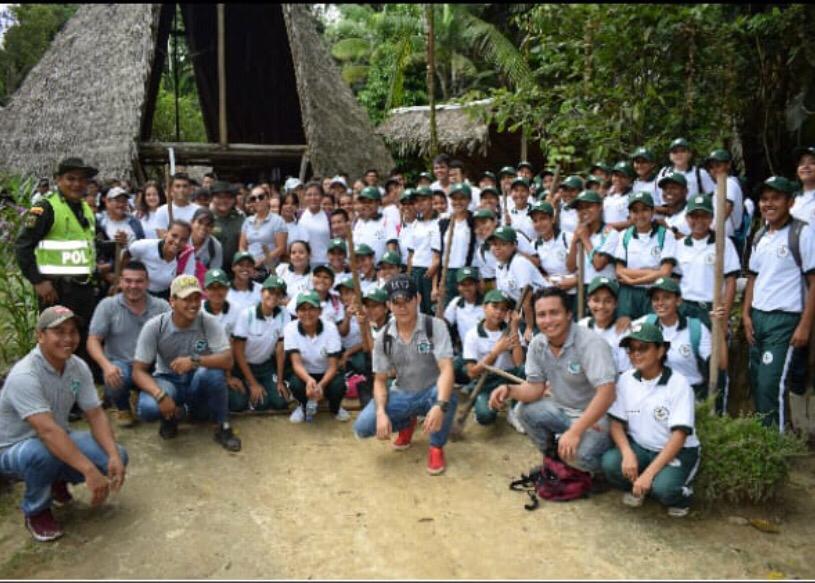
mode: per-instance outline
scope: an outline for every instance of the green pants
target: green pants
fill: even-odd
[[[336,414],[339,410],[343,398],[345,394],[346,388],[343,373],[339,370],[324,390],[324,394],[329,402],[329,408],[332,414]],[[291,376],[290,386],[291,392],[304,408],[308,400],[305,382],[295,374]],[[325,374],[316,374],[312,373],[311,376],[319,383]]]
[[[250,364],[250,369],[254,377],[266,392],[266,396],[258,404],[254,405],[254,410],[283,410],[288,408],[288,402],[277,392],[276,381],[276,364],[273,358],[265,363],[256,365]],[[243,394],[231,389],[228,392],[228,404],[230,412],[240,412],[248,409],[250,397],[248,383],[239,371],[234,375],[244,381],[245,389]]]
[[[707,326],[709,330],[712,329],[711,319],[709,313],[712,307],[712,303],[699,302],[688,300],[683,300],[679,307],[679,312],[686,317],[693,317],[699,320]]]
[[[633,320],[637,319],[653,311],[647,288],[622,284],[619,290],[617,312],[620,316],[626,316]]]
[[[699,465],[700,452],[698,447],[686,447],[681,450],[675,459],[664,466],[657,474],[653,481],[649,495],[665,506],[682,508],[689,507],[692,501],[692,489],[691,484]],[[602,458],[602,468],[607,479],[610,484],[622,490],[631,490],[632,484],[622,473],[622,454],[618,448],[614,447],[605,452]],[[660,453],[642,447],[629,437],[629,442],[638,462],[638,471],[640,475]]]
[[[500,376],[489,373],[476,399],[474,408],[475,412],[476,420],[480,425],[488,425],[494,423],[499,413],[489,407],[489,399],[492,391],[500,385],[505,384],[514,384]],[[524,365],[506,371],[521,378],[525,378],[525,374]]]
[[[457,268],[448,268],[446,276],[446,291],[444,307],[446,308],[450,301],[458,295],[458,292],[456,278],[458,270]]]
[[[776,425],[783,431],[785,423],[784,417],[787,397],[785,387],[789,364],[793,351],[790,341],[801,315],[796,313],[777,311],[767,312],[756,309],[750,309],[754,332],[754,343],[749,349],[749,378],[756,411],[763,415],[762,422],[765,426]]]
[[[430,278],[426,278],[427,268],[412,266],[411,276],[417,287],[418,291],[421,295],[421,302],[419,308],[420,312],[430,315],[434,315],[432,308],[431,294],[432,292],[432,281]]]
[[[372,398],[372,385],[373,379],[372,368],[365,352],[358,352],[346,361],[345,373],[350,375],[359,374],[365,376],[365,381],[358,384],[357,387],[361,406],[363,409]]]

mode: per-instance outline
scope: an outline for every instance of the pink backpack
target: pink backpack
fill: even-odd
[[[521,478],[510,483],[510,489],[526,492],[531,501],[523,506],[529,511],[536,509],[539,504],[539,498],[552,501],[566,501],[588,497],[592,489],[592,480],[590,474],[569,466],[560,460],[549,456],[544,456],[544,462],[542,466],[534,469],[528,474],[522,474]]]

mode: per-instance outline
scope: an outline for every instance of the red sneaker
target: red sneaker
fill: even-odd
[[[47,509],[35,515],[25,516],[25,526],[31,533],[34,539],[41,542],[51,541],[61,537],[64,533],[61,526],[56,520],[53,515],[50,508]]]
[[[59,507],[64,506],[73,501],[73,497],[67,487],[67,482],[63,481],[56,481],[52,483],[51,491],[52,497],[52,502]]]
[[[445,469],[445,462],[443,449],[439,447],[429,446],[427,470],[431,475],[437,475],[443,473]]]
[[[396,450],[405,450],[411,446],[412,437],[417,423],[416,417],[412,418],[408,427],[399,431],[397,438],[392,443],[392,448]]]

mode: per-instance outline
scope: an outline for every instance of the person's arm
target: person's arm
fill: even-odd
[[[113,432],[108,418],[101,406],[98,406],[84,412],[87,421],[90,427],[91,433],[94,439],[108,456],[108,469],[107,476],[110,481],[111,491],[116,492],[123,485],[125,478],[125,467],[114,438]]]
[[[437,360],[438,365],[440,370],[440,374],[436,382],[437,392],[437,400],[449,403],[452,395],[454,382],[454,370],[452,358],[442,358]],[[423,433],[428,434],[435,433],[441,429],[445,414],[442,410],[440,406],[434,404],[428,412],[425,418],[423,426]]]
[[[606,413],[614,401],[616,395],[614,382],[597,386],[595,395],[579,418],[574,421],[567,431],[563,433],[559,441],[558,452],[563,460],[568,461],[575,457],[580,440],[584,432],[598,422]]]
[[[325,389],[330,383],[336,375],[338,371],[338,357],[334,356],[330,356],[328,359],[328,365],[326,370],[321,380],[317,384],[323,394],[325,393]]]
[[[749,272],[747,282],[744,292],[742,304],[742,324],[745,334],[746,339],[750,345],[754,345],[754,331],[750,311],[753,299],[753,290],[755,282],[755,274]]]
[[[815,272],[811,272],[805,276],[808,287],[808,289],[804,304],[804,307],[800,321],[793,334],[791,341],[792,346],[799,348],[807,346],[811,331],[813,318],[815,318]]]
[[[667,278],[671,276],[673,269],[673,264],[666,261],[661,264],[659,268],[655,269],[642,269],[638,275],[633,278],[633,285],[639,285],[654,283],[658,278]]]
[[[381,373],[377,372],[374,376],[373,398],[374,398],[376,410],[376,420],[377,438],[382,439],[389,439],[391,432],[391,423],[386,411],[388,398],[387,381],[387,373]]]
[[[614,443],[620,451],[622,459],[621,465],[621,469],[623,476],[633,483],[638,478],[639,472],[638,461],[636,455],[632,449],[625,430],[625,425],[619,420],[612,418],[610,424],[610,436]]]
[[[431,251],[432,254],[431,263],[425,275],[426,278],[431,278],[435,279],[435,276],[439,268],[440,262],[440,252],[436,250]]]
[[[725,289],[722,297],[723,301],[722,305],[728,315],[730,314],[734,300],[736,291],[737,279],[735,275],[725,277]]]
[[[493,410],[499,410],[509,398],[525,403],[530,403],[540,400],[543,396],[545,392],[545,382],[528,382],[518,385],[501,385],[492,391],[490,396],[489,405]]]
[[[644,470],[633,483],[632,492],[635,496],[643,496],[650,490],[655,477],[670,461],[674,459],[684,446],[687,436],[685,429],[674,429],[666,445]]]
[[[284,230],[275,233],[275,249],[272,251],[266,254],[266,261],[267,265],[272,265],[284,255],[287,249],[288,231]]]
[[[122,384],[122,374],[119,368],[109,361],[105,355],[102,345],[102,338],[94,335],[88,335],[86,346],[89,355],[99,366],[102,370],[105,384],[114,389],[120,388]]]
[[[468,376],[472,379],[477,379],[483,373],[487,371],[484,365],[494,366],[497,359],[505,352],[511,350],[511,341],[510,334],[503,334],[495,343],[490,351],[479,360],[468,363],[466,368]],[[466,341],[470,339],[468,334]],[[464,354],[467,355],[467,350]]]
[[[350,323],[351,319],[356,311],[354,303],[352,303],[345,311],[342,319],[337,324],[337,328],[340,335],[344,337],[348,335],[350,331]]]
[[[275,352],[276,351],[277,383],[277,390],[281,397],[287,400],[290,398],[290,394],[284,382],[285,362],[285,353],[282,338],[277,341]]]
[[[248,242],[246,234],[247,233],[243,230],[242,230],[239,237],[238,250],[241,251],[246,251],[248,248]]]
[[[232,348],[234,360],[238,367],[251,392],[253,388],[260,385],[252,372],[246,357],[245,351],[247,339],[233,336],[232,344]],[[240,391],[236,382],[234,386],[230,383],[229,388],[235,390],[240,393],[244,393],[245,389],[241,385]]]
[[[294,374],[307,385],[311,383],[317,384],[316,383],[315,379],[308,373],[304,367],[301,355],[297,352],[290,353],[290,358]]]

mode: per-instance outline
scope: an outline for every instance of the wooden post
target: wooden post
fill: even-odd
[[[722,299],[725,241],[726,177],[723,173],[718,176],[715,197],[715,258],[714,267],[713,310],[722,304]],[[709,366],[709,395],[712,409],[715,413],[715,405],[718,383],[720,355],[720,345],[722,336],[725,332],[720,321],[712,318],[711,343],[711,356]]]
[[[453,234],[455,227],[455,218],[453,214],[450,218],[446,240],[446,244],[439,284],[441,287],[439,291],[437,299],[436,318],[442,318],[445,306],[447,286],[446,282],[452,245]]]
[[[362,296],[358,265],[355,250],[353,238],[352,227],[349,225],[347,232],[348,255],[354,288],[357,307],[360,314],[364,312],[364,305],[362,300]],[[374,346],[370,326],[366,325],[360,329],[363,341],[363,347],[366,352],[372,352]]]
[[[520,156],[520,160],[527,160],[528,152],[528,146],[526,130],[522,128],[521,133]]]
[[[577,309],[578,321],[583,318],[585,307],[585,250],[582,241],[578,240],[577,245],[577,269],[578,273],[577,302],[578,302]]]
[[[164,168],[165,175],[166,195],[167,200],[168,222],[168,231],[169,229],[169,225],[173,220],[173,202],[174,204],[172,193],[172,181],[171,176],[168,165],[165,165]]]
[[[301,163],[299,173],[299,180],[304,183],[305,181],[306,174],[309,161],[309,154],[307,149],[303,154],[301,158]]]
[[[430,154],[431,158],[435,157],[438,153],[438,141],[436,121],[435,102],[435,37],[434,4],[425,4],[428,27],[427,35],[427,85],[429,106]]]
[[[217,7],[217,53],[218,75],[219,105],[219,141],[220,145],[225,147],[228,143],[227,130],[226,104],[226,76],[225,53],[225,4],[220,3],[216,5]]]

